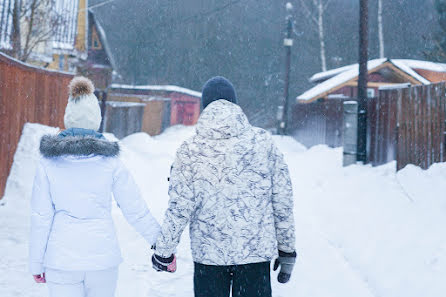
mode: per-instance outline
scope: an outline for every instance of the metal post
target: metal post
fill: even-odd
[[[99,91],[95,91],[95,94],[98,99],[100,98],[101,103],[100,107],[101,111],[101,117],[102,117],[100,126],[99,131],[101,133],[105,132],[104,131],[104,122],[106,111],[107,93],[107,91],[105,90],[101,90]]]
[[[358,105],[359,109],[358,118],[358,147],[357,151],[358,155],[357,160],[365,163],[367,158],[366,146],[367,132],[367,76],[368,68],[367,70],[368,56],[368,0],[360,0],[360,13],[359,36],[359,66],[358,89]]]
[[[289,80],[290,74],[291,52],[291,48],[293,44],[292,33],[293,28],[292,17],[292,12],[293,6],[289,1],[286,5],[287,15],[286,19],[287,21],[287,30],[286,37],[284,40],[284,44],[286,51],[285,74],[285,83],[284,90],[283,103],[278,108],[278,119],[279,125],[278,130],[279,134],[285,135],[286,133],[288,117],[289,102]]]
[[[357,159],[357,150],[358,128],[358,102],[354,101],[347,101],[343,103],[344,110],[343,119],[343,166],[351,165],[356,163]]]

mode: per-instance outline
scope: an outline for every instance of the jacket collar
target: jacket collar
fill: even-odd
[[[238,136],[251,128],[251,127],[246,116],[238,105],[232,103],[226,100],[220,99],[222,100],[215,101],[208,105],[204,110],[198,121],[196,130],[198,135],[208,139],[226,139]]]
[[[59,133],[59,137],[76,136],[90,136],[101,139],[105,139],[103,135],[100,133],[95,131],[95,130],[80,128],[69,128]]]
[[[118,156],[120,151],[119,144],[116,142],[107,141],[99,132],[98,135],[87,135],[64,133],[65,131],[58,135],[46,135],[42,137],[40,144],[40,152],[44,157],[49,158],[64,156],[88,156],[93,155],[97,156],[114,157]]]

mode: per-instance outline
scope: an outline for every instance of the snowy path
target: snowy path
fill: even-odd
[[[446,291],[446,238],[444,230],[446,217],[446,164],[437,164],[427,171],[411,166],[395,174],[393,163],[377,168],[366,166],[341,167],[341,150],[319,146],[307,150],[289,138],[276,137],[276,142],[284,153],[290,167],[295,193],[295,211],[297,235],[298,261],[291,282],[285,285],[278,284],[273,273],[273,297],[401,297],[442,297]],[[55,131],[39,125],[29,125],[21,141],[7,190],[6,205],[0,207],[0,271],[4,272],[0,280],[0,297],[23,296],[46,296],[46,287],[34,284],[26,271],[29,195],[33,173],[38,155],[35,149],[41,134]],[[117,297],[136,296],[192,296],[192,273],[193,269],[187,230],[184,235],[178,250],[178,271],[174,274],[156,273],[151,267],[149,259],[151,254],[146,244],[125,221],[119,210],[115,209],[114,216],[125,261],[121,266]],[[144,134],[135,134],[123,140],[123,159],[133,174],[154,215],[161,221],[167,202],[167,177],[176,149],[184,138],[194,132],[191,128],[172,128],[162,135],[152,138]]]

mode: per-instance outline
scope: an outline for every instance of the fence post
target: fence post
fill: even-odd
[[[343,119],[343,136],[344,134],[343,143],[343,166],[347,166],[356,163],[357,159],[357,153],[358,131],[358,101],[347,101],[343,103],[344,110]]]
[[[102,118],[100,126],[100,132],[103,133],[105,128],[104,127],[104,119],[106,115],[107,101],[107,91],[102,91],[101,102],[101,116]]]

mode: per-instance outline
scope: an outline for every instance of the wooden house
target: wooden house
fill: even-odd
[[[292,108],[288,125],[288,133],[293,136],[296,140],[309,147],[319,144],[324,144],[334,147],[342,146],[343,136],[343,101],[357,99],[357,90],[359,66],[355,64],[315,74],[309,80],[317,85],[297,97],[297,101]],[[368,104],[372,106],[377,100],[379,89],[401,87],[401,84],[410,85],[427,85],[446,80],[446,64],[423,61],[403,59],[377,59],[368,61],[368,88],[367,92],[370,99]],[[372,110],[369,115],[374,115]]]
[[[108,44],[105,32],[92,11],[89,11],[88,16],[88,24],[87,59],[78,63],[78,72],[85,76],[89,77],[95,84],[96,89],[105,90],[112,82],[113,75],[116,68],[112,53]]]
[[[26,62],[30,64],[45,68],[82,74],[92,79],[98,89],[106,89],[111,82],[116,67],[103,29],[92,11],[88,9],[88,0],[53,0],[39,6],[42,11],[39,15],[56,15],[58,27],[46,30],[52,34],[45,40],[37,44],[33,49]],[[0,50],[8,54],[12,53],[12,13],[15,0],[0,0]],[[27,18],[21,18],[22,44],[24,44],[27,31],[29,27]],[[39,31],[41,27],[55,26],[49,18],[39,19]]]
[[[151,135],[158,135],[167,127],[179,124],[184,125],[193,125],[197,122],[200,112],[201,93],[188,89],[176,86],[168,85],[142,85],[138,86],[126,85],[112,84],[108,93],[108,101],[117,102],[128,102],[145,103],[141,130]]]
[[[368,61],[368,97],[377,97],[379,88],[394,85],[407,83],[413,85],[426,85],[446,80],[446,64],[415,60],[403,59],[377,59]],[[357,98],[357,89],[359,69],[358,63],[315,74],[310,78],[310,82],[316,83],[315,86],[297,97],[297,101],[301,103],[309,103],[321,99],[327,99],[337,97],[332,95],[340,95],[351,98]]]
[[[54,7],[52,8],[57,14],[62,16],[62,27],[55,31],[53,38],[52,49],[52,61],[45,68],[74,72],[77,73],[77,66],[83,61],[87,59],[88,53],[87,37],[88,35],[88,0],[55,0]]]

